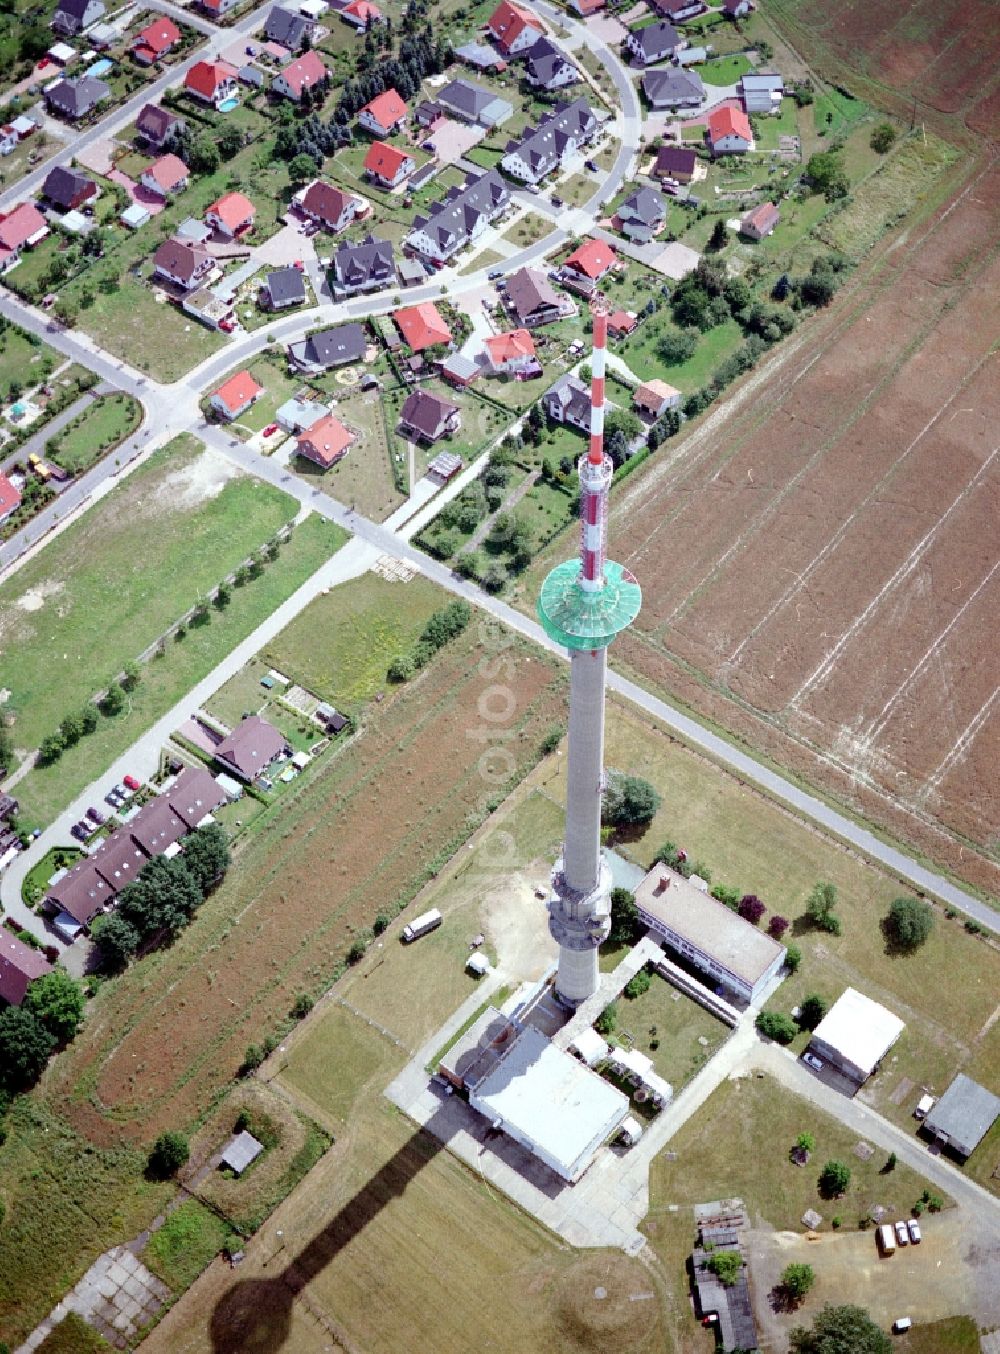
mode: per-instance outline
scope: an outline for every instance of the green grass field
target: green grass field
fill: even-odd
[[[53,349],[18,327],[5,320],[0,325],[0,405],[10,400],[13,382],[22,390],[36,384],[61,361]]]
[[[676,1094],[729,1037],[729,1029],[658,975],[653,974],[650,989],[635,999],[622,998],[618,1004],[618,1017],[615,1034],[620,1043],[624,1034],[630,1035],[634,1046],[652,1059],[657,1072],[671,1084]]]
[[[176,1294],[184,1291],[223,1247],[232,1234],[231,1229],[217,1215],[195,1199],[189,1199],[172,1212],[161,1227],[152,1235],[142,1253],[142,1259]]]
[[[72,474],[80,474],[98,460],[104,452],[122,442],[141,425],[143,416],[141,406],[138,401],[124,394],[99,396],[53,439],[57,448],[48,452],[52,460]]]
[[[976,1324],[969,1316],[957,1316],[930,1323],[914,1325],[905,1337],[907,1354],[980,1354],[981,1345]]]
[[[741,76],[751,71],[752,66],[744,54],[737,54],[708,61],[700,65],[697,69],[704,83],[710,86],[726,86],[735,84]]]

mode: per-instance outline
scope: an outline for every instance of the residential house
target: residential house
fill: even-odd
[[[185,189],[189,182],[189,171],[184,161],[174,154],[165,154],[146,166],[140,177],[140,182],[146,189],[162,198],[166,198]]]
[[[371,291],[394,284],[396,280],[393,247],[391,242],[369,235],[365,240],[357,244],[341,244],[334,256],[334,272],[337,288],[350,294]]]
[[[105,4],[100,0],[60,0],[50,24],[53,29],[70,36],[75,36],[102,18],[105,12]]]
[[[665,145],[658,150],[652,170],[652,176],[659,180],[672,180],[681,184],[690,183],[694,176],[697,163],[697,155],[694,149],[681,146]]]
[[[404,341],[414,353],[418,353],[430,347],[451,344],[453,337],[449,327],[433,302],[425,302],[420,304],[403,308],[393,312],[392,318],[397,326]]]
[[[482,372],[476,361],[457,352],[452,352],[439,362],[438,369],[442,378],[450,384],[458,388],[464,388],[472,384]]]
[[[687,39],[665,19],[644,27],[629,31],[622,45],[630,53],[635,63],[641,66],[651,65],[672,58],[687,45]]]
[[[688,46],[678,53],[675,59],[676,63],[682,67],[687,67],[699,64],[704,64],[708,59],[710,49],[706,46]]]
[[[714,156],[745,153],[753,147],[753,136],[748,117],[742,110],[728,106],[724,106],[709,113],[707,120],[706,140]]]
[[[63,211],[77,210],[90,200],[98,197],[98,185],[81,171],[69,167],[55,166],[45,178],[42,189],[42,196],[54,206]]]
[[[381,10],[369,0],[351,0],[339,12],[341,19],[360,31],[368,31],[373,27],[384,22],[384,17]]]
[[[271,86],[272,93],[299,102],[304,94],[322,86],[328,81],[329,73],[318,52],[310,49],[284,67],[275,78]]]
[[[254,204],[244,195],[238,192],[231,192],[224,195],[206,209],[204,217],[206,224],[224,236],[231,239],[253,228],[256,212]]]
[[[205,11],[211,17],[217,21],[242,1],[240,0],[196,0]]]
[[[0,471],[0,522],[6,520],[17,508],[21,502],[21,496],[19,491],[4,474]]]
[[[374,98],[361,109],[358,115],[358,121],[360,126],[377,137],[385,137],[405,126],[408,114],[406,104],[395,89],[391,88]]]
[[[699,108],[705,99],[705,88],[701,78],[695,71],[672,66],[649,70],[643,73],[641,84],[644,94],[653,110],[689,108]]]
[[[25,248],[31,249],[49,234],[49,229],[44,216],[33,203],[27,202],[18,205],[8,214],[0,216],[0,272],[6,271],[19,261]]]
[[[74,46],[63,42],[56,42],[46,51],[47,62],[62,69],[67,68],[78,60],[80,55]]]
[[[39,123],[34,120],[39,116],[36,112],[32,118],[22,114],[14,118],[11,125],[18,136],[19,141],[26,139],[38,130]]]
[[[408,248],[438,263],[448,260],[463,247],[479,238],[493,221],[497,219],[510,203],[509,191],[499,172],[495,170],[478,177],[469,177],[463,187],[450,189],[440,201],[430,207],[428,216],[416,215],[412,229],[405,239]]]
[[[478,124],[488,128],[500,125],[512,115],[513,109],[511,104],[484,88],[464,79],[458,79],[448,84],[437,93],[437,103],[454,116],[465,122]]]
[[[664,381],[657,378],[640,384],[634,395],[634,401],[637,411],[651,420],[655,420],[671,409],[679,408],[682,397],[681,392]]]
[[[416,163],[412,156],[405,151],[379,140],[372,142],[363,162],[363,168],[366,175],[383,188],[390,189],[399,185],[415,171]]]
[[[706,12],[708,7],[702,0],[652,0],[653,9],[664,18],[675,24],[697,16]]]
[[[617,256],[612,248],[601,240],[591,239],[586,241],[568,256],[560,270],[560,281],[589,297],[594,292],[596,285],[617,263]]]
[[[570,7],[582,18],[590,17],[594,14],[598,13],[606,7],[606,0],[570,0]]]
[[[24,943],[5,927],[0,929],[0,1001],[13,1006],[20,1006],[31,982],[52,971],[52,966],[41,951]]]
[[[116,891],[97,870],[95,861],[92,856],[71,867],[63,877],[49,887],[43,899],[43,908],[48,912],[55,915],[57,929],[62,916],[77,933],[113,902]]]
[[[619,206],[613,219],[613,225],[629,239],[647,244],[662,231],[666,223],[667,205],[663,196],[652,188],[641,188],[628,196]]]
[[[0,156],[5,156],[11,154],[16,148],[19,143],[19,138],[16,130],[12,124],[4,124],[0,126]]]
[[[303,273],[292,265],[269,272],[265,283],[261,289],[264,298],[269,308],[276,311],[304,303],[306,299],[306,291]]]
[[[422,388],[413,391],[403,404],[400,414],[400,430],[409,438],[431,444],[456,431],[460,425],[460,410],[457,406],[429,391]]]
[[[301,213],[334,235],[347,228],[359,214],[362,208],[362,202],[352,195],[321,180],[316,180],[298,196],[298,205]]]
[[[327,412],[297,438],[296,453],[310,460],[324,469],[328,469],[345,455],[356,440],[356,435],[344,426],[336,417]]]
[[[265,22],[264,31],[265,37],[270,41],[276,43],[290,51],[297,51],[301,49],[310,30],[310,24],[303,15],[276,5],[271,9]]]
[[[186,822],[175,812],[166,796],[159,796],[145,803],[135,817],[130,820],[127,826],[128,833],[149,857],[159,855],[167,851],[188,834]]]
[[[508,59],[527,51],[544,31],[542,21],[528,9],[514,3],[510,0],[502,0],[487,22],[486,27],[503,56]]]
[[[236,95],[238,88],[238,73],[236,68],[227,62],[202,60],[198,62],[187,71],[183,84],[185,90],[198,100],[217,108],[222,103]]]
[[[729,18],[733,19],[746,16],[755,7],[751,0],[723,0],[723,13]]]
[[[215,266],[214,260],[206,251],[195,245],[191,245],[171,237],[160,245],[153,256],[154,276],[171,282],[186,291],[193,290],[205,281]]]
[[[526,54],[524,66],[524,78],[531,86],[550,92],[567,87],[580,81],[582,77],[577,67],[548,39],[543,37],[533,44]]]
[[[542,402],[546,415],[552,422],[569,425],[582,432],[589,433],[591,412],[591,398],[589,389],[576,377],[570,374],[565,374],[542,396]]]
[[[186,125],[183,119],[176,113],[157,105],[148,103],[141,110],[136,120],[136,129],[140,136],[153,147],[158,148],[176,131],[183,130]]]
[[[414,120],[417,125],[429,134],[447,117],[447,111],[439,102],[423,100],[414,108]]]
[[[144,65],[151,65],[160,60],[183,40],[180,28],[168,17],[160,15],[138,33],[133,41],[131,49],[134,60]]]
[[[355,363],[363,360],[367,349],[367,339],[364,327],[361,323],[353,323],[310,334],[305,339],[289,345],[289,356],[293,363],[308,372],[321,372],[349,363]]]
[[[780,212],[775,204],[769,201],[760,204],[751,210],[740,220],[740,233],[750,239],[759,241],[772,233],[780,220]]]
[[[244,369],[237,373],[226,381],[212,393],[209,403],[213,409],[228,421],[238,418],[264,394],[264,389],[255,379],[249,371]]]
[[[235,295],[220,288],[214,289],[208,286],[202,286],[186,292],[180,301],[182,310],[212,330],[228,333],[232,333],[235,327],[234,312]]]
[[[137,879],[149,856],[132,834],[130,829],[121,829],[111,834],[90,858],[99,877],[103,878],[116,896],[123,888]]]
[[[963,1073],[959,1073],[926,1115],[921,1127],[932,1139],[939,1149],[943,1147],[963,1161],[968,1159],[991,1130],[1000,1114],[1000,1098],[985,1087]]]
[[[103,81],[87,75],[73,79],[62,78],[45,91],[44,98],[50,112],[74,123],[87,116],[101,102],[110,95],[110,87]]]
[[[577,306],[571,299],[557,292],[541,270],[525,267],[511,274],[507,279],[505,297],[507,308],[524,328],[533,328],[550,323],[577,313]]]
[[[242,781],[251,783],[267,770],[276,760],[290,755],[291,750],[284,736],[268,722],[255,715],[250,715],[237,725],[228,736],[215,748],[215,759]]]
[[[568,104],[557,105],[553,111],[543,117],[535,128],[529,128],[520,140],[508,142],[500,165],[507,174],[524,182],[535,184],[554,170],[562,166],[568,157],[591,142],[597,134],[599,126],[595,113],[583,97]]]
[[[211,821],[210,815],[226,802],[226,797],[208,771],[201,767],[183,769],[165,796],[172,809],[182,820],[190,831]]]
[[[491,373],[498,375],[511,375],[522,378],[540,374],[541,367],[537,359],[534,341],[526,329],[520,328],[490,337],[485,340],[485,351]]]
[[[325,416],[328,411],[326,406],[310,399],[298,399],[293,397],[278,408],[274,419],[283,430],[297,436]]]
[[[636,313],[622,309],[618,309],[609,314],[607,323],[609,336],[615,339],[623,338],[634,332],[638,324],[638,317]]]
[[[774,72],[757,71],[742,76],[739,82],[741,96],[747,114],[779,114],[784,90],[782,75]]]

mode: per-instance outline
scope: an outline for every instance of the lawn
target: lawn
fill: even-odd
[[[516,245],[521,248],[526,248],[547,236],[553,228],[551,222],[540,214],[529,211],[506,230],[500,238]]]
[[[980,1354],[981,1345],[976,1322],[969,1316],[957,1316],[925,1324],[915,1324],[905,1336],[905,1346],[908,1354]]]
[[[735,350],[743,340],[743,333],[736,321],[731,319],[699,336],[694,354],[684,363],[668,367],[657,354],[656,343],[661,334],[674,328],[669,318],[669,312],[664,308],[648,321],[640,325],[635,334],[618,347],[619,354],[641,381],[658,377],[664,379],[686,394],[698,389],[706,383],[723,359]]]
[[[460,408],[461,424],[457,431],[429,447],[418,446],[416,456],[418,477],[422,474],[430,460],[441,451],[455,452],[468,464],[511,422],[510,417],[477,396],[470,390],[458,391],[436,377],[422,384],[422,388],[440,396]],[[391,430],[392,454],[407,454],[407,444],[403,436],[397,431],[399,412],[409,392],[403,389],[384,391],[384,405],[387,421]]]
[[[188,1199],[170,1214],[164,1223],[150,1238],[140,1256],[147,1266],[165,1282],[176,1295],[183,1292],[222,1249],[232,1235],[231,1230],[223,1220],[195,1199]]]
[[[234,368],[233,373],[247,369],[260,385],[264,387],[265,393],[235,421],[227,426],[242,440],[247,440],[273,422],[279,407],[298,393],[309,395],[306,382],[301,374],[290,374],[282,351],[274,352],[268,350],[262,353],[247,365]],[[228,376],[211,388],[216,389],[224,383]]]
[[[57,464],[74,475],[80,474],[133,433],[142,423],[143,415],[142,406],[132,397],[121,393],[97,397],[52,439],[46,445],[46,453]]]
[[[93,305],[79,313],[76,324],[105,350],[164,383],[176,382],[190,369],[219,350],[225,341],[224,336],[204,326],[164,299],[158,300],[153,290],[130,275],[124,275],[117,279],[117,290],[107,293],[97,292]],[[73,283],[59,294],[72,300],[79,284]],[[157,243],[146,237],[150,254],[154,253]]]
[[[99,1354],[112,1348],[98,1333],[74,1312],[70,1311],[52,1330],[38,1348],[38,1354]]]
[[[293,467],[297,474],[318,484],[336,500],[356,507],[366,517],[381,522],[405,501],[405,496],[396,486],[393,477],[388,444],[379,391],[357,391],[337,397],[336,417],[360,436],[347,455],[327,471],[303,458],[293,458]]]
[[[30,388],[38,382],[62,360],[49,346],[27,331],[4,319],[0,324],[0,404],[5,404],[11,397],[11,388],[14,383],[22,390]]]
[[[753,68],[745,55],[740,53],[707,61],[697,68],[704,83],[710,86],[726,86],[735,84],[741,76],[750,72]]]
[[[632,1045],[652,1059],[657,1072],[669,1082],[676,1094],[723,1044],[730,1034],[728,1028],[657,974],[653,974],[650,988],[638,997],[619,999],[615,1042],[628,1045],[623,1036],[631,1035]]]

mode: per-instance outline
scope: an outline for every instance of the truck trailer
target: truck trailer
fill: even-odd
[[[403,928],[401,939],[405,943],[410,943],[440,926],[443,920],[441,912],[435,908],[419,916]]]

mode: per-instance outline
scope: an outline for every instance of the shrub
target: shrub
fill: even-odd
[[[726,1287],[734,1286],[738,1281],[742,1267],[742,1258],[739,1251],[727,1250],[718,1250],[712,1252],[706,1263],[708,1268],[720,1281]]]
[[[887,153],[894,143],[896,138],[896,132],[893,126],[886,121],[877,125],[872,131],[870,138],[870,145],[872,149],[881,154]]]
[[[815,1281],[815,1275],[811,1266],[804,1263],[790,1263],[783,1271],[781,1277],[781,1287],[792,1302],[801,1302],[813,1286]]]
[[[307,1016],[313,1008],[314,1004],[314,999],[308,994],[302,993],[297,995],[291,1009],[291,1014],[293,1018],[301,1020]]]
[[[768,934],[776,940],[780,941],[785,932],[789,926],[789,920],[778,914],[772,914],[769,920],[767,928]]]
[[[788,944],[786,951],[786,956],[785,965],[789,973],[796,972],[801,963],[802,955],[800,948],[793,944]]]
[[[611,927],[608,939],[611,945],[634,945],[641,936],[643,929],[639,916],[634,894],[623,888],[613,888],[611,895]]]
[[[813,888],[806,902],[806,916],[817,928],[838,936],[841,932],[841,924],[834,911],[837,900],[837,888],[832,882],[819,882]]]
[[[624,989],[624,996],[629,999],[635,999],[650,989],[652,979],[647,969],[643,968],[627,983]]]
[[[795,1037],[797,1030],[795,1022],[786,1014],[778,1012],[761,1011],[756,1019],[756,1028],[763,1036],[783,1045],[787,1045]]]
[[[180,1132],[168,1130],[158,1137],[151,1150],[148,1160],[148,1173],[158,1179],[167,1179],[174,1175],[189,1159],[190,1152],[187,1138]]]
[[[642,778],[614,771],[609,771],[602,804],[602,821],[613,826],[628,826],[645,824],[651,821],[661,803],[661,797],[652,785]]]
[[[818,1180],[818,1189],[823,1198],[831,1199],[842,1196],[848,1189],[851,1178],[851,1171],[845,1164],[836,1160],[830,1160],[825,1163]]]
[[[594,1029],[600,1034],[606,1036],[612,1034],[616,1026],[618,1010],[616,1002],[612,1001],[600,1014],[594,1022]]]
[[[391,914],[384,912],[379,912],[376,916],[374,920],[372,928],[375,936],[381,935],[388,927],[391,924],[392,918]]]
[[[754,925],[758,925],[766,910],[761,900],[754,894],[746,894],[740,900],[738,910],[741,917]]]
[[[251,1044],[246,1047],[243,1060],[239,1070],[241,1076],[247,1076],[263,1064],[265,1056],[263,1049],[259,1045]]]
[[[890,940],[900,949],[907,951],[915,950],[925,943],[932,931],[934,918],[931,906],[924,901],[910,897],[899,897],[892,902],[888,913],[884,921],[884,929]]]
[[[562,725],[552,725],[544,736],[540,746],[540,751],[543,756],[550,754],[556,750],[561,742],[565,731]]]
[[[352,943],[347,952],[346,958],[349,964],[358,964],[364,957],[367,950],[368,941],[363,935],[359,935]]]
[[[817,994],[810,994],[804,998],[800,1006],[800,1013],[798,1017],[798,1023],[801,1029],[813,1031],[823,1018],[827,1010],[827,1003]]]
[[[738,911],[741,896],[738,889],[721,884],[717,884],[712,887],[710,891],[712,897],[726,906],[732,911]]]

